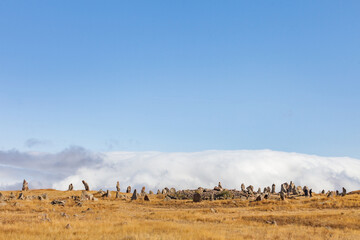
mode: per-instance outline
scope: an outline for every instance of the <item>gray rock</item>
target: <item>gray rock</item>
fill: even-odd
[[[137,190],[135,189],[131,198],[131,200],[137,200],[138,199]]]
[[[201,194],[197,192],[193,195],[193,202],[201,202],[202,201],[201,196]]]

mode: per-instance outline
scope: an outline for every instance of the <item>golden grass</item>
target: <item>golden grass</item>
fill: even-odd
[[[126,239],[360,239],[360,195],[356,194],[340,197],[328,198],[319,194],[311,198],[288,199],[284,202],[276,200],[265,200],[261,202],[251,202],[237,199],[233,200],[205,201],[197,203],[187,200],[178,200],[164,201],[161,195],[150,195],[151,202],[140,200],[135,201],[114,199],[115,193],[113,191],[111,200],[101,198],[97,201],[85,201],[82,207],[76,206],[73,200],[67,198],[72,195],[80,195],[81,191],[68,192],[51,190],[32,190],[24,194],[27,196],[48,193],[48,200],[16,200],[0,203],[0,239],[16,239],[20,240],[47,239],[107,239],[111,240]],[[50,202],[55,199],[66,199],[65,207],[51,205]],[[8,196],[11,192],[1,192]],[[65,227],[70,224],[70,228]]]

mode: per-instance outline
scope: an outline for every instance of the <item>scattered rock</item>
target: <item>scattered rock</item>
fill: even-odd
[[[107,192],[102,195],[102,197],[109,198],[111,197],[111,193],[108,189]]]
[[[65,204],[66,202],[62,200],[54,200],[50,203],[53,205],[56,205],[65,206]]]
[[[64,212],[60,213],[61,216],[66,218],[70,217]]]
[[[85,190],[83,190],[81,195],[80,198],[81,201],[92,200],[96,201],[97,199],[90,193],[89,193]]]
[[[72,228],[70,224],[68,224],[64,227],[67,229],[71,229]]]
[[[20,200],[25,200],[25,197],[23,193],[20,193],[17,199]]]

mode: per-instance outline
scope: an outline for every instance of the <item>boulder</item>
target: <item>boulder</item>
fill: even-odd
[[[25,200],[25,197],[23,193],[20,193],[17,199],[21,200]]]
[[[201,196],[201,194],[197,192],[195,194],[194,192],[193,198],[193,202],[201,202],[202,201]]]
[[[102,197],[109,198],[111,197],[111,193],[108,189],[106,192],[106,193],[103,194]]]
[[[54,200],[50,203],[53,205],[56,205],[65,206],[65,204],[66,202],[62,200]]]
[[[259,194],[256,199],[256,201],[262,201],[264,197],[262,194]]]
[[[81,194],[80,199],[81,201],[92,200],[96,200],[96,198],[90,193],[89,193],[85,190],[83,190]]]

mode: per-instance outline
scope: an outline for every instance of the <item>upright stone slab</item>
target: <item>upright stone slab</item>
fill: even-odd
[[[138,196],[137,195],[137,190],[135,189],[131,198],[131,200],[137,200]]]
[[[90,190],[89,186],[87,182],[84,181],[86,180],[82,180],[83,186],[84,184],[85,191],[90,191]]]

